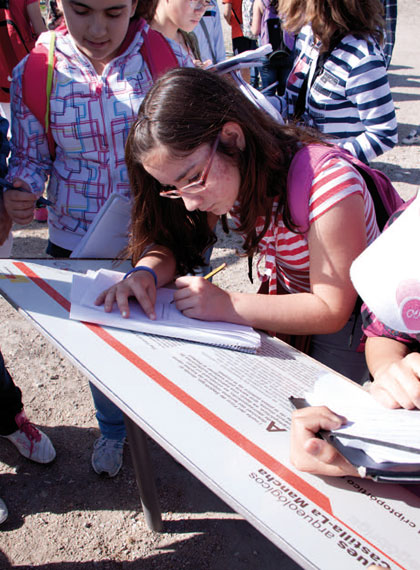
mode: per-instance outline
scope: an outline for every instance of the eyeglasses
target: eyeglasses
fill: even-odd
[[[216,138],[211,149],[211,153],[209,159],[199,180],[191,183],[178,189],[174,188],[162,191],[158,194],[162,197],[173,199],[181,198],[183,196],[193,196],[200,193],[206,189],[206,183],[217,149],[220,138],[220,134],[219,132]]]
[[[212,5],[212,0],[190,0],[190,5],[193,10],[206,9],[210,6]]]

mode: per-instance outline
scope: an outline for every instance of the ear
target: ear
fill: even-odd
[[[242,129],[240,125],[234,122],[230,121],[225,123],[221,131],[221,142],[230,146],[234,146],[243,152],[246,146],[245,137]]]
[[[130,19],[134,16],[137,8],[138,0],[133,0],[132,3],[132,7],[130,17]]]

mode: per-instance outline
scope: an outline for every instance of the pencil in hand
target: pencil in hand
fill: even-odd
[[[213,270],[208,273],[208,274],[204,276],[204,279],[209,279],[222,270],[227,266],[226,261],[219,266]]]
[[[211,271],[206,275],[204,277],[206,280],[212,277],[220,271],[224,269],[227,265],[225,262],[213,270]],[[170,302],[170,304],[173,304],[175,301],[173,298]]]

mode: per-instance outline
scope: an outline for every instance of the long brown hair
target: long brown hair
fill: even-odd
[[[142,167],[142,161],[150,151],[162,145],[175,157],[184,157],[203,144],[212,144],[225,123],[232,121],[240,125],[245,137],[245,148],[242,152],[235,146],[219,143],[217,150],[238,166],[241,179],[238,197],[239,205],[240,226],[237,230],[245,235],[244,249],[249,255],[253,252],[269,224],[274,197],[278,197],[279,205],[278,212],[290,228],[294,227],[290,219],[286,197],[287,174],[291,160],[300,144],[321,141],[320,135],[312,131],[293,126],[283,126],[253,104],[232,82],[211,72],[194,68],[180,68],[168,72],[152,88],[141,105],[138,118],[131,130],[126,145],[126,160],[133,196],[132,223],[130,254],[136,262],[150,242],[163,245],[175,253],[179,272],[190,271],[202,262],[202,252],[216,239],[208,225],[206,214],[198,211],[187,212],[182,200],[170,200],[159,196],[160,184]],[[259,236],[255,231],[256,220],[259,215],[265,216],[266,226]]]
[[[290,33],[298,33],[303,25],[310,23],[315,36],[321,41],[323,51],[328,51],[331,38],[335,36],[343,37],[350,34],[360,38],[366,39],[371,36],[382,45],[384,34],[383,6],[381,0],[279,0],[279,12],[284,19],[284,26]]]
[[[133,18],[144,18],[148,22],[152,20],[154,16],[157,6],[158,0],[138,0],[136,10]]]

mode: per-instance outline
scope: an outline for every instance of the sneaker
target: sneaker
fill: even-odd
[[[123,459],[123,449],[125,438],[121,440],[110,439],[102,436],[95,441],[91,460],[92,466],[95,472],[99,475],[105,473],[110,477],[116,476],[122,467]]]
[[[0,497],[0,524],[1,524],[6,521],[6,520],[8,516],[8,512],[7,507],[3,500]]]
[[[56,452],[48,436],[32,424],[28,419],[24,411],[22,411],[14,418],[19,428],[17,431],[9,435],[1,436],[12,442],[23,456],[38,463],[46,464],[52,462],[56,456]]]
[[[416,129],[414,129],[410,131],[410,132],[406,137],[401,140],[402,144],[409,145],[416,144],[420,143],[420,132]]]

